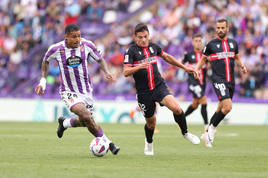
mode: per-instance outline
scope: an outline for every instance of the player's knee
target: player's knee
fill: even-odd
[[[199,104],[197,103],[193,103],[192,105],[193,109],[197,109],[197,108]]]
[[[147,122],[146,125],[148,129],[153,130],[155,127],[156,126],[156,122],[152,121],[153,122]]]
[[[182,113],[182,109],[178,106],[174,108],[173,113],[177,115],[180,115]]]
[[[227,105],[222,108],[222,112],[225,114],[229,113],[232,109],[232,105]]]

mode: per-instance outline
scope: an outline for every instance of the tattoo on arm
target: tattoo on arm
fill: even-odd
[[[42,77],[46,78],[48,74],[49,68],[49,62],[48,61],[44,61],[43,60],[41,69],[42,73]]]
[[[102,70],[107,74],[109,73],[109,71],[107,65],[107,64],[103,58],[100,58],[102,59],[98,61],[99,64]]]

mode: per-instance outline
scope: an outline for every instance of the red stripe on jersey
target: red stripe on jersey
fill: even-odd
[[[230,68],[230,61],[229,57],[226,57],[224,61],[225,62],[225,66],[226,78],[227,82],[230,82],[231,81]],[[222,40],[222,45],[224,52],[229,52],[229,47],[227,41],[228,40]]]
[[[209,57],[210,62],[211,61],[219,59],[217,54],[215,53],[216,54],[211,54]]]
[[[204,78],[203,73],[203,69],[202,71],[203,66],[200,70],[200,78],[198,79],[200,84],[203,85],[203,76]],[[198,63],[201,58],[201,53],[199,52],[195,52],[196,63]]]
[[[153,68],[153,67],[151,63],[147,69],[147,74],[148,82],[149,90],[153,90],[155,87],[154,79]],[[143,52],[146,58],[150,58],[150,53],[148,49],[148,47],[144,47],[146,48],[143,48]]]

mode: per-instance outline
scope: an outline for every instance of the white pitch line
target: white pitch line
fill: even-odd
[[[217,135],[217,132],[215,136],[218,137],[216,136],[229,137],[235,137],[240,135],[237,133],[218,133]]]

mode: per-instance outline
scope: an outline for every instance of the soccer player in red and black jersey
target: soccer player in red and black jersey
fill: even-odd
[[[197,79],[191,74],[188,75],[188,81],[187,79],[189,91],[193,94],[193,99],[191,104],[187,109],[185,113],[186,118],[189,114],[190,114],[196,109],[197,109],[198,105],[201,104],[201,114],[203,118],[205,127],[206,130],[208,125],[207,106],[207,100],[205,95],[206,81],[207,66],[205,65],[201,67],[199,79]],[[199,32],[193,36],[192,40],[193,50],[185,54],[182,63],[186,64],[190,67],[194,67],[202,57],[202,36]]]
[[[200,142],[199,138],[192,134],[187,131],[187,126],[185,117],[184,113],[175,99],[170,93],[165,83],[158,70],[157,63],[160,57],[170,64],[179,67],[183,69],[187,72],[197,74],[192,68],[188,68],[178,61],[172,56],[166,53],[156,44],[149,42],[149,31],[147,25],[141,23],[136,26],[134,32],[135,40],[135,44],[131,45],[126,51],[124,57],[124,70],[123,72],[125,77],[133,75],[135,81],[135,85],[137,92],[137,97],[138,103],[145,117],[146,122],[145,127],[145,147],[144,151],[145,155],[153,155],[153,136],[156,123],[155,107],[156,108],[155,101],[165,106],[173,112],[174,118],[180,127],[183,136],[188,140],[194,144],[199,144]]]
[[[221,19],[216,22],[216,29],[217,37],[209,42],[206,46],[203,51],[203,55],[201,59],[198,63],[196,68],[196,72],[198,72],[204,64],[206,60],[210,61],[211,67],[213,72],[212,77],[213,86],[216,94],[219,100],[218,106],[216,111],[212,117],[207,131],[203,134],[203,138],[207,147],[212,147],[212,143],[214,139],[214,134],[215,129],[218,125],[231,110],[232,108],[232,99],[235,85],[234,72],[235,61],[241,69],[244,74],[247,72],[246,68],[240,58],[238,51],[238,46],[237,42],[233,39],[227,38],[227,34],[229,30],[228,25],[228,21],[225,19]]]

